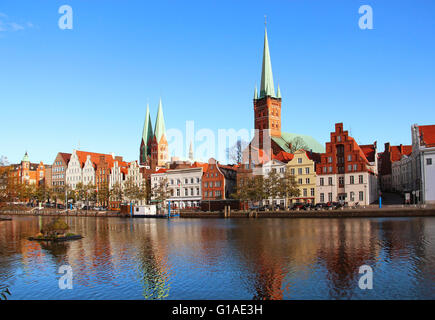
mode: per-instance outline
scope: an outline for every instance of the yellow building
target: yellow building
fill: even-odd
[[[302,202],[310,203],[314,203],[315,199],[316,181],[316,175],[315,166],[316,160],[319,154],[307,151],[301,149],[294,152],[294,158],[286,164],[287,169],[294,177],[300,191],[299,197],[289,199],[289,203]]]

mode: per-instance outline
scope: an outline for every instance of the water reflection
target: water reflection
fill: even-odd
[[[12,299],[264,299],[435,299],[435,218],[379,219],[191,219],[168,220],[67,217],[72,231],[84,235],[84,240],[55,244],[26,241],[26,237],[39,231],[38,217],[21,217],[0,225],[0,283],[8,286],[13,293]],[[74,290],[59,291],[57,286],[58,268],[65,263],[71,265],[74,275]],[[359,290],[359,266],[369,264],[374,270],[374,290]]]

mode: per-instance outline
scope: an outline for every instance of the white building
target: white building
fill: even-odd
[[[267,178],[269,174],[273,171],[277,173],[281,176],[283,176],[285,172],[286,168],[286,163],[280,161],[276,159],[272,159],[261,166],[256,167],[253,171],[254,176],[255,175],[261,175],[265,178]],[[273,199],[271,197],[262,201],[261,200],[261,205],[280,205],[285,206],[285,198],[281,198]]]
[[[202,197],[202,193],[201,184],[203,172],[203,167],[199,165],[187,168],[175,169],[161,169],[151,175],[151,185],[152,189],[158,188],[158,185],[166,181],[167,185],[167,189],[170,194],[168,201],[171,201],[171,206],[178,208],[199,208]]]
[[[404,194],[409,203],[418,203],[435,204],[435,125],[420,126],[415,124],[411,126],[412,142],[412,153],[408,156],[402,156],[401,160],[397,161],[392,164],[392,185],[393,189]]]

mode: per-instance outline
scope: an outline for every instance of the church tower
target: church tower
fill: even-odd
[[[279,86],[278,86],[276,95],[275,92],[269,48],[267,33],[267,29],[265,27],[264,45],[262,66],[261,85],[259,95],[255,87],[253,103],[254,103],[254,128],[258,130],[259,138],[259,147],[262,148],[263,140],[268,131],[271,137],[281,137],[281,94]]]
[[[168,160],[168,143],[166,137],[165,126],[161,98],[159,104],[155,126],[153,138],[151,146],[151,166],[152,168],[164,166]]]
[[[149,163],[151,156],[151,147],[153,136],[153,132],[150,114],[149,107],[148,103],[147,106],[144,124],[143,130],[140,147],[140,156],[139,161],[141,165],[143,165],[147,163]]]

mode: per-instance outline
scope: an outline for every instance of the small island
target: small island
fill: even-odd
[[[33,241],[53,241],[58,242],[63,241],[78,240],[83,238],[83,236],[72,233],[67,233],[69,226],[66,222],[59,218],[41,228],[39,233],[33,237],[29,237],[28,240]]]

